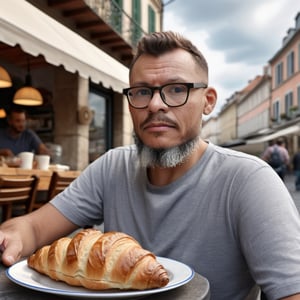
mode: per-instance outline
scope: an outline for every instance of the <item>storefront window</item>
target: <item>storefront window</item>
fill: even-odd
[[[89,93],[89,106],[92,111],[94,115],[90,125],[89,132],[89,161],[91,162],[103,154],[110,146],[110,129],[111,117],[109,113],[109,95],[101,92],[101,90],[91,89]]]

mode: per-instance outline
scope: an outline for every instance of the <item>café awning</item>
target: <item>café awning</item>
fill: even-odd
[[[0,1],[0,41],[12,46],[19,45],[26,52],[34,56],[43,55],[46,61],[51,64],[57,66],[62,65],[68,71],[74,73],[77,71],[82,78],[89,78],[97,84],[101,82],[105,88],[110,88],[121,93],[123,88],[128,86],[128,68],[123,65],[98,48],[94,45],[72,31],[24,0],[12,0],[8,1]]]
[[[288,127],[275,132],[268,135],[262,136],[255,138],[246,140],[246,144],[253,144],[262,143],[268,141],[273,140],[280,137],[296,133],[300,133],[300,124],[295,124],[297,125],[290,126]]]

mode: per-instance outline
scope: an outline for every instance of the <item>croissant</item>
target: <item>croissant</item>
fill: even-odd
[[[28,266],[43,274],[44,274],[57,281],[63,281],[73,286],[82,286],[86,288],[94,290],[119,289],[127,290],[131,289],[142,290],[162,287],[168,284],[169,280],[167,272],[161,264],[156,259],[155,255],[149,251],[142,248],[136,240],[130,236],[120,232],[111,232],[103,233],[94,229],[86,229],[77,233],[73,238],[65,237],[57,240],[50,245],[42,247],[33,254],[27,260]]]

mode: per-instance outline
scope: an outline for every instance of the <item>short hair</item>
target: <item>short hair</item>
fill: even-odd
[[[19,114],[24,113],[26,117],[27,115],[27,114],[26,110],[21,108],[15,107],[11,108],[8,112],[7,117],[9,118],[11,117],[13,113],[17,113]]]
[[[146,54],[155,56],[159,56],[170,51],[177,49],[182,49],[190,53],[197,63],[206,74],[208,77],[208,66],[207,62],[205,58],[198,48],[189,40],[184,37],[178,33],[170,31],[164,32],[155,32],[144,36],[140,40],[137,46],[137,50],[131,63],[130,68],[130,74],[133,67],[136,62],[141,55]]]
[[[277,138],[276,144],[281,146],[282,145],[285,143],[284,139],[280,138],[278,140]]]

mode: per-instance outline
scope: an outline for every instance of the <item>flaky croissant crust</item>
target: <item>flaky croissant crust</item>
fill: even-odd
[[[155,255],[149,251],[142,248],[140,244],[133,238],[121,232],[111,232],[103,233],[94,229],[85,229],[76,234],[73,238],[65,237],[57,240],[50,245],[43,247],[27,259],[28,266],[43,274],[47,275],[51,278],[58,281],[63,281],[74,286],[81,286],[94,290],[119,289],[135,289],[140,290],[163,287],[168,284],[169,280],[167,272],[161,264],[156,259]]]

